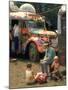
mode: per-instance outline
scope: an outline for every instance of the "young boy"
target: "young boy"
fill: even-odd
[[[55,81],[56,80],[62,79],[62,76],[59,70],[60,69],[59,58],[60,57],[56,56],[55,55],[54,60],[51,66],[51,70],[52,69],[54,70],[50,73],[52,73],[52,77]]]
[[[27,68],[25,72],[26,76],[25,74],[26,78],[26,82],[27,84],[31,84],[35,83],[34,74],[32,70],[32,65],[33,64],[29,63],[27,64]]]

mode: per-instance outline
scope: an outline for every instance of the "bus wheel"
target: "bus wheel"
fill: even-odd
[[[29,46],[29,59],[32,61],[38,61],[39,59],[39,51],[38,53],[37,48],[35,44],[33,43],[32,42]]]

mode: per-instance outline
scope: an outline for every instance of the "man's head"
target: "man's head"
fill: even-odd
[[[44,44],[44,48],[47,49],[49,46],[49,42],[47,42]]]

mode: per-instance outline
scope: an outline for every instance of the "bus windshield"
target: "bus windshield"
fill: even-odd
[[[29,28],[33,28],[44,29],[44,22],[42,21],[28,21],[28,23],[27,24]]]

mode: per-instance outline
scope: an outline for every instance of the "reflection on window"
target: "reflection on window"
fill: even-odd
[[[43,30],[44,26],[44,22],[40,21],[28,21],[28,23],[27,23],[29,28],[37,28],[41,29],[42,28]]]

